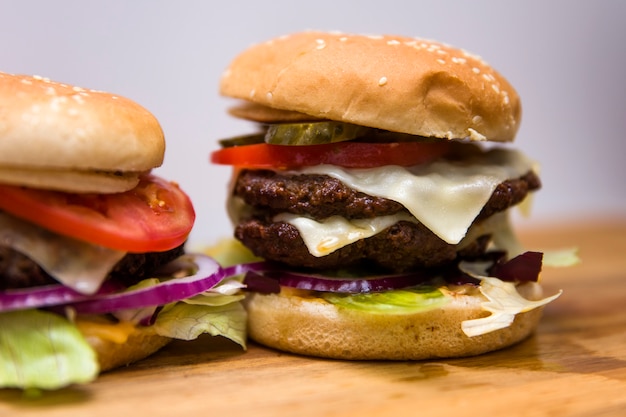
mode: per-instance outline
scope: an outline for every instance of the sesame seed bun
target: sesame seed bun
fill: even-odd
[[[519,96],[507,80],[481,59],[467,52],[436,42],[398,36],[368,36],[308,31],[278,38],[253,46],[235,58],[222,76],[220,90],[223,95],[245,100],[258,106],[300,113],[309,117],[341,121],[393,131],[423,136],[445,138],[464,138],[504,142],[513,141],[520,122],[521,108]],[[247,106],[249,118],[253,120],[255,112]],[[245,112],[233,113],[245,117]]]
[[[162,164],[165,147],[164,135],[159,123],[149,111],[132,101],[120,96],[59,83],[37,76],[14,75],[0,72],[0,182],[44,188],[81,192],[116,192],[131,189],[138,183],[138,175]]]
[[[269,347],[298,354],[348,360],[417,360],[469,356],[481,354],[510,346],[526,338],[536,329],[542,314],[542,307],[516,315],[514,322],[508,327],[478,336],[468,337],[461,331],[461,322],[490,315],[480,305],[488,300],[476,291],[462,295],[456,294],[442,307],[410,314],[376,313],[336,306],[317,297],[303,297],[284,291],[278,294],[250,294],[245,302],[248,312],[248,329],[250,338]],[[530,300],[541,299],[541,287],[533,282],[518,289]]]

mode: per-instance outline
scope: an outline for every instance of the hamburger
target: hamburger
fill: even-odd
[[[124,97],[55,82],[41,77],[0,73],[0,364],[0,386],[28,389],[56,389],[72,384],[92,381],[101,372],[134,362],[155,352],[173,339],[192,339],[203,333],[224,335],[245,346],[245,317],[237,286],[223,282],[221,269],[212,259],[194,254],[185,254],[184,245],[196,217],[192,202],[176,183],[164,180],[150,171],[162,164],[165,148],[164,134],[156,118],[146,109]]]
[[[510,228],[509,215],[512,208],[523,204],[541,185],[536,163],[509,146],[519,129],[521,113],[520,97],[507,80],[479,57],[442,43],[399,36],[369,36],[307,31],[273,39],[253,46],[234,58],[221,78],[220,94],[238,101],[229,112],[236,117],[255,122],[258,132],[220,141],[221,148],[211,154],[211,162],[234,166],[227,204],[236,239],[255,256],[266,262],[250,264],[246,275],[249,337],[262,345],[299,354],[342,359],[411,360],[476,355],[509,346],[529,336],[538,325],[543,306],[560,294],[544,299],[538,279],[542,265],[543,253],[524,251]]]

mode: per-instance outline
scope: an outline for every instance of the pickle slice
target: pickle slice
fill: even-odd
[[[222,148],[238,146],[252,145],[253,144],[264,143],[264,137],[265,133],[257,133],[253,134],[238,136],[226,139],[219,140],[218,142]]]
[[[309,145],[324,144],[345,141],[357,138],[363,136],[369,132],[371,128],[357,125],[334,121],[321,121],[323,122],[271,124],[265,136],[265,142],[270,144],[285,145]]]

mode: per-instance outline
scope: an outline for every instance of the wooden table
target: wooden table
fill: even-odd
[[[572,268],[544,270],[543,281],[548,293],[564,288],[564,295],[546,308],[544,319],[535,335],[514,347],[478,357],[424,362],[347,362],[300,357],[274,351],[252,344],[246,353],[227,341],[208,337],[185,343],[173,343],[156,355],[133,366],[103,375],[94,384],[48,393],[36,399],[25,399],[19,391],[0,389],[0,416],[180,416],[326,416],[330,415],[431,416],[475,415],[490,416],[626,416],[626,261],[626,219],[600,224],[571,224],[523,233],[523,240],[530,248],[545,249],[577,245],[584,263]]]

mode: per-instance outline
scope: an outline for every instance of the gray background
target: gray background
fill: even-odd
[[[544,188],[536,197],[531,220],[515,220],[530,227],[555,222],[626,214],[625,168],[623,162],[626,155],[626,27],[626,2],[616,1],[415,1],[323,0],[300,2],[293,0],[267,1],[31,1],[0,1],[0,71],[41,75],[59,81],[130,97],[152,111],[161,121],[168,143],[165,165],[156,171],[161,176],[178,181],[194,200],[198,216],[191,243],[210,243],[232,231],[223,208],[230,168],[209,165],[208,156],[220,138],[252,132],[252,125],[229,118],[225,111],[232,102],[217,95],[220,74],[237,53],[251,44],[291,32],[309,29],[333,30],[371,34],[397,34],[441,40],[482,56],[509,79],[523,98],[523,121],[516,142],[527,154],[541,162]]]

